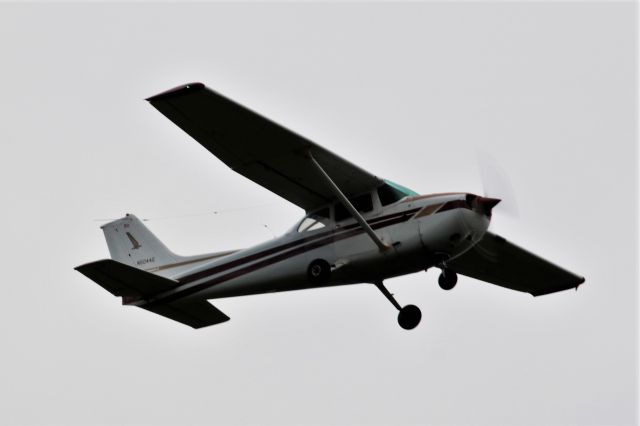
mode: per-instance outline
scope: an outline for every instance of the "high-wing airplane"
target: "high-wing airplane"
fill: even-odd
[[[247,249],[184,257],[174,254],[132,214],[102,226],[111,257],[74,268],[114,295],[122,297],[123,304],[139,307],[195,328],[199,328],[227,321],[229,317],[209,303],[208,299],[360,283],[373,283],[399,312],[397,321],[403,329],[413,329],[420,323],[421,311],[414,305],[401,306],[383,284],[385,279],[437,267],[441,270],[438,281],[441,289],[450,290],[456,285],[458,274],[537,296],[578,287],[584,279],[523,249],[488,230],[493,209],[501,200],[468,193],[447,193],[420,195],[398,184],[379,178],[305,138],[273,122],[198,83],[190,83],[146,99],[158,110],[235,171],[302,208],[307,213],[283,236]]]

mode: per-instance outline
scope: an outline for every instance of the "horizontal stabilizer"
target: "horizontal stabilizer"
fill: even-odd
[[[176,281],[153,274],[111,259],[104,259],[79,266],[74,268],[98,284],[111,293],[116,296],[133,297],[148,297],[173,288],[179,284]]]
[[[199,300],[191,300],[174,302],[166,304],[152,304],[143,306],[143,308],[155,313],[192,327],[196,329],[228,321],[230,318],[211,304],[205,299]]]
[[[511,289],[529,293],[534,296],[538,296],[578,287],[585,279],[566,270],[536,255],[525,250],[497,235],[487,232],[482,240],[471,249],[459,257],[447,263],[447,267],[458,273],[487,282]]]
[[[173,289],[178,285],[176,281],[153,274],[113,260],[109,259],[89,263],[76,267],[77,270],[116,296],[139,298],[147,298],[167,290]],[[152,302],[139,306],[147,310],[194,328],[199,328],[227,321],[231,319],[204,299],[198,300],[180,300],[168,303]]]

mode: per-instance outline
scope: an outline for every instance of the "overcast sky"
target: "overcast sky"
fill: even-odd
[[[636,421],[637,382],[636,197],[636,6],[632,3],[495,3],[317,4],[191,4],[0,5],[0,158],[3,283],[0,304],[0,423],[33,425],[188,424],[321,425],[325,424],[558,425],[630,425]],[[174,252],[189,254],[246,247],[282,233],[304,212],[233,172],[144,101],[146,97],[190,81],[199,81],[296,131],[374,173],[424,193],[453,190],[483,193],[475,151],[487,152],[509,177],[518,203],[519,216],[495,215],[491,230],[587,278],[581,289],[537,298],[463,277],[451,293],[438,288],[436,270],[387,281],[400,303],[420,305],[424,316],[419,328],[407,333],[396,324],[396,311],[373,286],[364,285],[218,300],[215,304],[233,319],[199,331],[132,307],[121,307],[120,301],[72,269],[80,264],[109,256],[98,221],[135,212]]]

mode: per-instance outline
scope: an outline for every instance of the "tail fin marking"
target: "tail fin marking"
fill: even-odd
[[[179,261],[181,257],[171,252],[135,215],[127,214],[125,217],[109,223],[102,226],[110,254],[112,259],[130,266],[147,269],[150,267],[158,267]]]

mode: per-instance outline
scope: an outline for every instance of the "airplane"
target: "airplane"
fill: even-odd
[[[438,284],[445,291],[455,288],[459,274],[514,290],[538,296],[578,287],[585,279],[525,250],[488,230],[494,208],[500,199],[463,192],[421,195],[389,180],[379,178],[313,142],[252,111],[199,83],[190,83],[168,90],[145,100],[233,170],[305,210],[305,216],[282,236],[250,248],[182,257],[170,251],[135,215],[130,214],[102,226],[111,257],[74,268],[123,301],[124,305],[136,306],[192,327],[200,328],[228,321],[229,317],[210,303],[209,299],[362,283],[374,284],[398,311],[397,321],[403,329],[410,330],[419,325],[422,315],[420,309],[411,304],[402,307],[383,284],[386,279],[435,268],[441,269]]]

